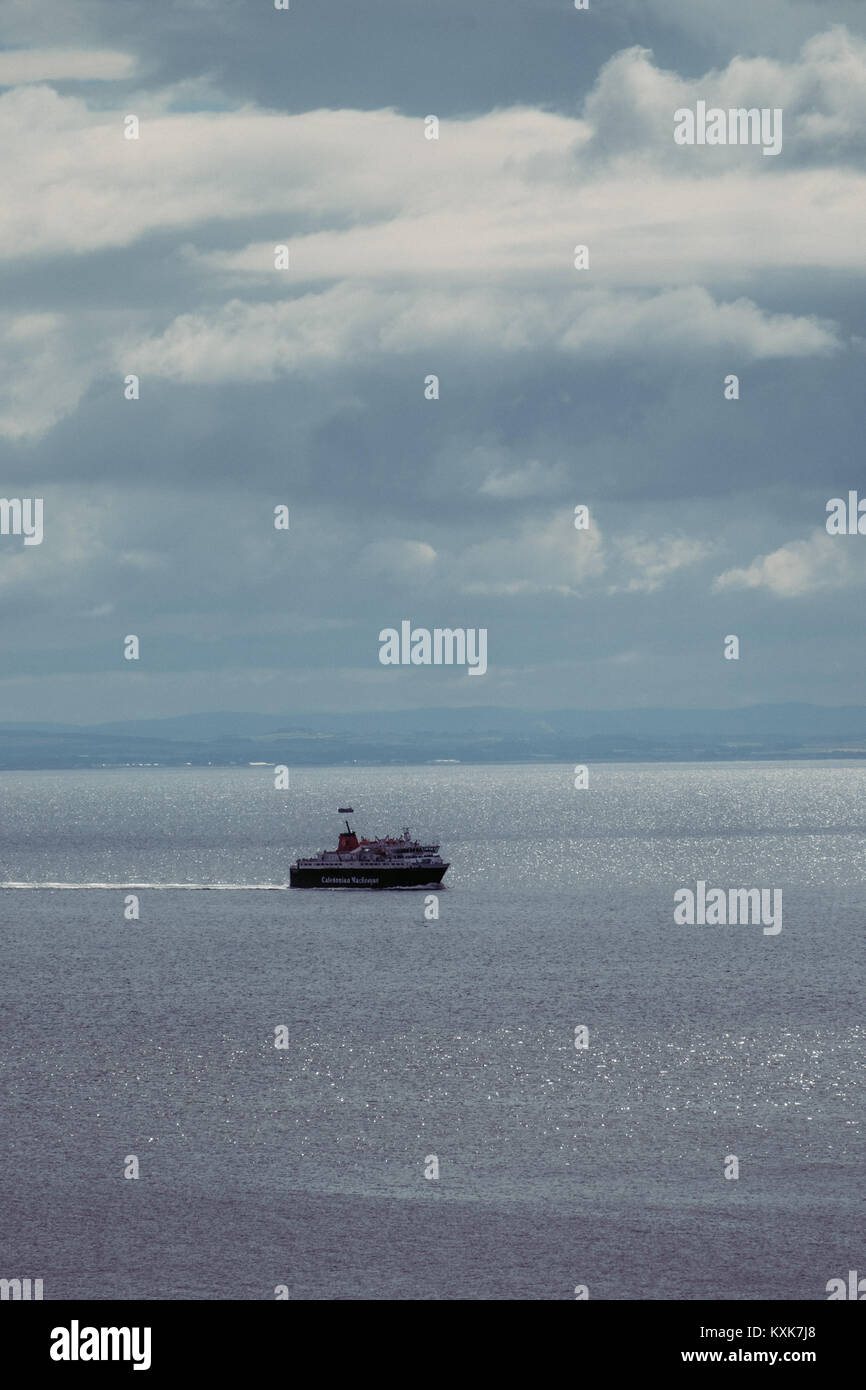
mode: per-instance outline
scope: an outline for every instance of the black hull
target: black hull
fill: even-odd
[[[439,885],[449,865],[410,867],[357,865],[290,868],[290,888],[338,888],[382,890],[397,888],[420,888]]]

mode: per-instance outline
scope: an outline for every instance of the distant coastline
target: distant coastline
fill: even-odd
[[[293,766],[399,766],[454,763],[673,762],[866,759],[866,707],[837,707],[788,704],[709,710],[534,711],[473,707],[344,714],[269,715],[236,713],[212,713],[88,726],[45,724],[0,724],[0,771],[119,767],[248,767],[283,763]]]

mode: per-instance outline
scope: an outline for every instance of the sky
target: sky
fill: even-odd
[[[297,0],[280,12],[267,0],[3,0],[0,61],[0,498],[44,499],[43,543],[0,534],[0,721],[94,722],[224,710],[284,712],[475,705],[528,708],[730,707],[769,701],[864,704],[866,536],[828,536],[826,502],[866,486],[862,460],[866,236],[866,6],[841,0],[592,0],[586,12],[563,0],[379,0],[366,4]],[[406,619],[415,627],[487,629],[487,672],[478,678],[461,666],[382,666],[378,633]],[[783,147],[677,145],[673,112],[697,105],[781,109]],[[127,635],[139,637],[139,660],[123,658]],[[289,530],[274,529],[277,506],[289,507]],[[739,660],[723,656],[728,635],[739,636]],[[588,507],[589,528],[575,530],[574,507]],[[589,268],[575,269],[575,246],[589,247]],[[288,246],[289,268],[275,269],[275,246]],[[138,140],[123,136],[128,115],[139,118]],[[135,374],[140,398],[125,399],[125,379]],[[439,399],[424,397],[428,376],[439,377]],[[739,399],[724,397],[729,375],[739,377]]]

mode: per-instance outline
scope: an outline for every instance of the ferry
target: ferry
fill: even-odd
[[[439,855],[439,844],[426,845],[411,837],[409,829],[405,827],[401,838],[359,839],[346,818],[344,832],[340,832],[336,851],[325,850],[312,857],[300,858],[290,866],[290,887],[305,888],[342,888],[377,889],[434,887],[440,884],[450,864]],[[352,807],[340,807],[338,813],[344,816],[355,815]]]

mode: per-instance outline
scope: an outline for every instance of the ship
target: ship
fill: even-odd
[[[450,864],[440,857],[438,844],[426,845],[411,837],[409,829],[405,827],[401,838],[359,839],[347,818],[344,832],[340,833],[336,850],[321,852],[313,857],[299,858],[290,868],[290,887],[305,888],[326,888],[377,889],[434,887],[440,884]],[[339,807],[338,814],[345,816],[354,815],[353,807]]]

